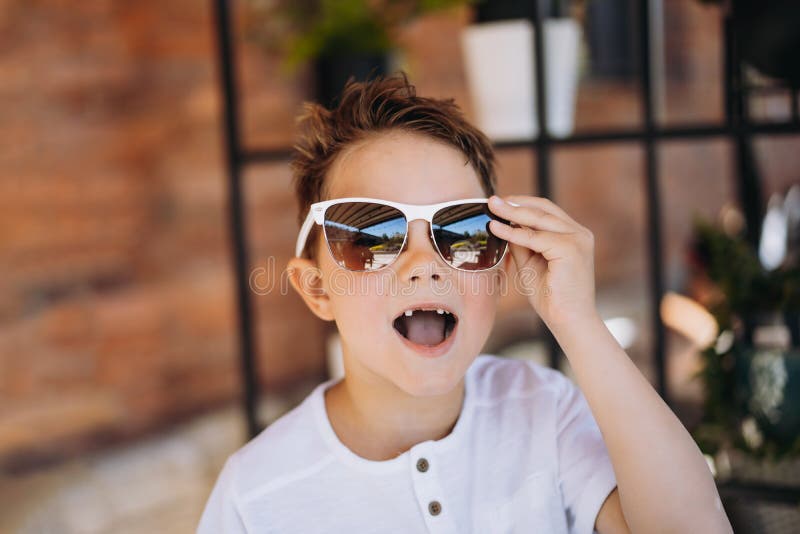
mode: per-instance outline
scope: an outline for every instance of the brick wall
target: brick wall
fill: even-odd
[[[169,422],[238,398],[240,385],[236,355],[234,302],[210,5],[191,1],[118,3],[92,0],[80,3],[4,1],[0,11],[0,93],[2,97],[0,225],[0,464],[16,468],[157,429]],[[263,386],[274,389],[323,371],[321,326],[293,294],[256,297]],[[253,261],[270,253],[285,263],[293,246],[295,207],[284,167],[246,176]],[[281,134],[280,143],[291,139],[291,113],[303,94],[296,79],[247,78],[246,88],[261,95],[247,116],[266,115],[268,127]],[[258,64],[246,73],[274,67],[249,51],[242,58]],[[281,232],[268,237],[257,230],[276,222]],[[270,116],[271,108],[287,109],[283,117]]]

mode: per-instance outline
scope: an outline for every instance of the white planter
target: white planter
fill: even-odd
[[[471,25],[463,30],[461,37],[465,68],[478,126],[492,139],[496,141],[536,138],[539,132],[539,123],[534,105],[535,87],[534,28],[528,19],[520,19]],[[581,30],[577,22],[569,18],[545,19],[546,82],[548,131],[552,137],[566,137],[573,132],[575,99],[577,89]]]

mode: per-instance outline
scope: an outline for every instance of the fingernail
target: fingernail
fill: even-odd
[[[504,203],[504,201],[499,197],[495,195],[492,195],[490,198],[490,202],[491,202],[496,205],[500,205]]]

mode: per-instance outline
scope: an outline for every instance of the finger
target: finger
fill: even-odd
[[[540,278],[547,269],[547,260],[541,254],[533,252],[529,248],[513,243],[509,243],[509,248],[518,271],[522,271],[531,268],[536,279]]]
[[[516,206],[509,204],[499,197],[493,195],[489,201],[489,208],[500,217],[521,225],[548,231],[565,233],[574,231],[572,226],[560,218],[538,207],[522,206],[523,205]]]
[[[496,236],[539,253],[548,261],[557,260],[569,256],[574,252],[576,245],[570,234],[559,233],[533,229],[529,227],[512,227],[494,219],[490,223],[490,229]]]
[[[511,195],[504,197],[505,200],[524,206],[538,208],[574,225],[581,226],[576,221],[559,206],[549,199],[544,197],[524,195]]]

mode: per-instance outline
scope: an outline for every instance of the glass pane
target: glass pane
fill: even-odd
[[[271,26],[259,18],[258,9],[264,3],[254,2],[232,2],[236,23],[236,45],[238,75],[239,113],[243,143],[246,148],[284,148],[292,145],[294,129],[294,118],[304,100],[310,99],[311,78],[308,66],[300,65],[295,69],[288,70],[284,68],[283,57],[267,46]]]
[[[760,136],[753,139],[755,156],[763,185],[763,198],[765,205],[771,194],[776,193],[785,194],[789,187],[800,183],[800,135],[778,135],[773,136]]]
[[[553,152],[553,181],[554,201],[579,223],[592,231],[595,236],[595,257],[596,299],[599,312],[643,374],[654,383],[655,379],[652,344],[654,339],[651,327],[646,218],[646,198],[642,173],[644,168],[643,151],[639,146],[631,144],[606,144],[580,147],[561,147]]]
[[[249,258],[249,283],[256,336],[259,382],[268,391],[299,376],[316,376],[324,366],[324,347],[327,325],[316,317],[307,307],[298,293],[288,283],[287,263],[294,254],[294,248],[299,229],[297,208],[291,183],[291,175],[286,161],[274,164],[251,166],[244,175],[243,192],[245,215],[245,226]],[[304,332],[299,337],[296,332]]]
[[[575,132],[589,132],[601,129],[632,129],[641,125],[641,112],[638,55],[639,27],[635,0],[610,0],[602,2],[589,2],[572,13],[582,24],[582,43],[580,77],[575,105]]]
[[[748,118],[755,122],[789,122],[793,115],[797,115],[798,111],[792,109],[797,105],[797,93],[793,95],[792,90],[779,81],[762,75],[755,69],[745,66],[745,72],[748,89],[747,108]]]
[[[547,354],[541,338],[542,325],[523,293],[514,289],[513,280],[517,271],[512,259],[508,272],[507,290],[502,293],[493,330],[484,348],[488,352],[533,359],[547,366]],[[535,181],[535,154],[528,148],[522,149],[505,149],[497,151],[498,195],[520,194],[525,195],[536,194]]]
[[[561,138],[602,128],[629,129],[641,124],[637,74],[635,1],[630,0],[611,0],[603,2],[579,3],[557,17],[548,17],[543,21],[548,124],[551,135]],[[470,104],[470,115],[494,140],[529,139],[538,136],[539,127],[535,102],[535,28],[525,19],[496,21],[486,24],[463,25],[462,34],[462,61]]]
[[[723,36],[721,7],[712,3],[703,3],[696,0],[672,0],[652,2],[654,13],[654,32],[651,46],[654,54],[653,76],[654,80],[656,116],[659,122],[666,125],[678,125],[690,123],[719,124],[724,120],[723,81]]]
[[[713,139],[706,141],[697,140],[663,143],[658,151],[662,206],[662,234],[664,257],[663,273],[666,291],[697,300],[702,300],[697,279],[693,278],[690,262],[690,249],[693,236],[693,221],[695,217],[719,224],[725,216],[728,226],[742,220],[736,209],[736,187],[733,173],[734,169],[733,146],[728,140]],[[692,303],[682,299],[668,297],[661,304],[661,314],[666,326],[667,356],[667,383],[676,413],[685,424],[693,425],[701,415],[701,405],[703,397],[702,383],[691,376],[703,366],[698,345],[706,343],[700,340],[713,326],[713,318],[707,315],[693,313]],[[693,320],[687,323],[684,318],[692,316]],[[712,322],[698,319],[704,317]]]

